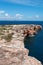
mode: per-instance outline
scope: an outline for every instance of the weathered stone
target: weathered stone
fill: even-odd
[[[0,57],[0,65],[42,65],[41,62],[36,59],[34,57],[28,56],[28,50],[24,48],[22,48],[20,49],[20,48],[15,48],[14,50],[13,48],[2,47],[2,48],[0,48],[0,55],[1,57]],[[1,55],[2,55],[2,56]]]
[[[37,34],[38,31],[42,29],[43,28],[39,25],[12,25],[11,29],[13,30],[7,30],[6,32],[6,29],[4,35],[8,35],[6,34],[11,33],[9,34],[13,33],[12,38],[13,39],[9,42],[8,42],[4,39],[0,39],[0,65],[42,65],[40,61],[39,62],[36,58],[29,56],[28,57],[29,50],[25,48],[24,47],[24,40],[25,36],[33,37],[36,33]],[[6,26],[8,27],[10,26]],[[6,28],[8,29],[10,28]]]

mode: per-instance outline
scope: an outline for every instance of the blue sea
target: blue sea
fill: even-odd
[[[27,37],[24,39],[24,43],[26,48],[29,49],[29,55],[34,57],[41,61],[43,64],[43,28],[42,29],[36,36],[31,38]],[[38,24],[42,25],[42,28],[43,26],[43,21],[0,21],[0,25],[13,24]]]

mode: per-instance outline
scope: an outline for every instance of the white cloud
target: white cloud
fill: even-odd
[[[13,19],[13,17],[9,15],[10,14],[4,11],[5,10],[0,10],[0,20],[6,20]]]
[[[41,17],[39,15],[35,15],[36,19],[37,18]]]
[[[2,14],[6,12],[4,10],[0,10],[0,14]]]
[[[23,14],[18,13],[12,16],[8,13],[3,10],[0,10],[0,19],[3,20],[1,19],[8,20],[40,20],[42,17],[37,14],[32,16],[28,16],[30,17],[26,16],[22,15]]]
[[[1,16],[4,17],[9,17],[9,14],[4,11],[5,10],[0,10],[0,18]]]
[[[28,20],[40,20],[41,19],[41,15],[40,17],[37,13],[36,15],[30,16],[29,15]]]
[[[9,17],[9,14],[7,13],[4,14],[6,15],[4,16]]]
[[[16,20],[17,19],[22,19],[23,15],[18,13],[15,15]]]

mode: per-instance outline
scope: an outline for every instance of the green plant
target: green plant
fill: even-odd
[[[4,35],[4,39],[8,42],[10,42],[12,39],[12,35],[14,34],[11,33],[9,34],[5,36]]]

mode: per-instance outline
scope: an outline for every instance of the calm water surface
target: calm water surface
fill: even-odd
[[[33,56],[39,60],[43,63],[43,28],[36,36],[31,38],[27,37],[25,38],[24,43],[26,48],[29,49],[30,52],[29,53],[30,56]],[[36,22],[34,23],[32,24],[39,24],[43,26],[43,22]],[[31,24],[31,23],[30,22],[30,24]]]

